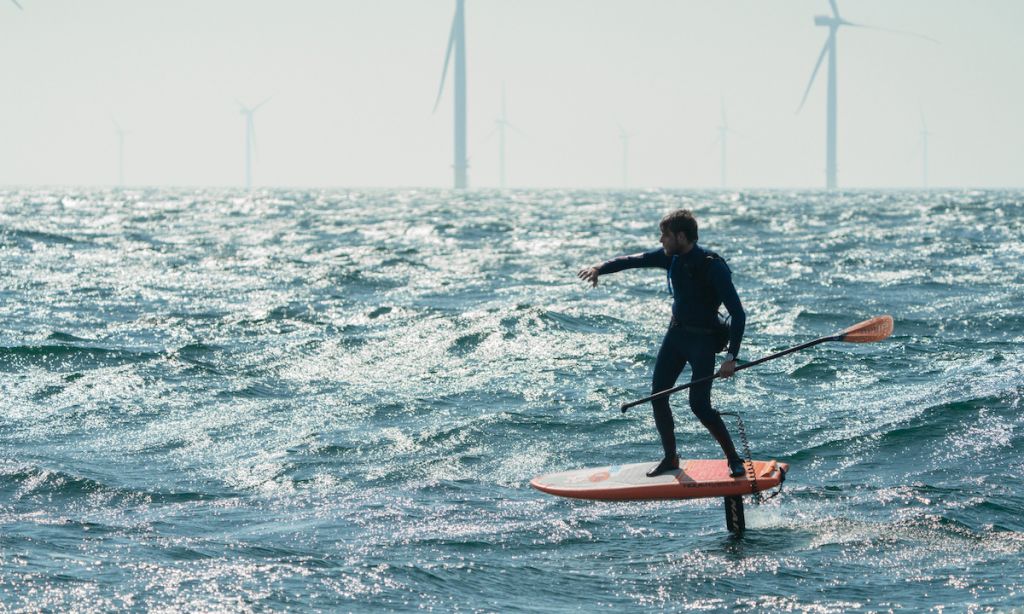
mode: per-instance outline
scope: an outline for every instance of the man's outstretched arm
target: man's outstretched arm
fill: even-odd
[[[622,256],[606,261],[598,265],[582,269],[578,273],[578,277],[596,287],[599,276],[634,268],[647,268],[658,267],[667,269],[670,261],[661,247],[647,252]]]

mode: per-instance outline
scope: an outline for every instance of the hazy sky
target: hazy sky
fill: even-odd
[[[20,0],[24,10],[0,0],[0,185],[111,185],[117,182],[117,141],[113,118],[127,131],[124,173],[128,185],[236,186],[244,182],[244,123],[235,99],[251,105],[274,96],[255,116],[258,152],[253,171],[256,186],[322,187],[450,186],[452,181],[452,80],[436,113],[432,114],[455,2],[448,0]],[[482,188],[498,184],[498,138],[491,135],[506,84],[508,120],[525,134],[508,134],[508,184],[513,187],[620,187],[623,179],[619,124],[630,134],[630,186],[682,188],[717,187],[719,180],[718,128],[723,98],[733,133],[728,142],[730,185],[737,187],[822,187],[825,162],[825,65],[801,113],[795,112],[827,33],[812,17],[829,12],[827,0],[725,1],[649,0],[466,0],[470,184]],[[842,28],[838,38],[839,182],[842,187],[916,187],[921,185],[921,112],[929,128],[929,180],[933,186],[1024,187],[1024,41],[1018,31],[1024,19],[1021,0],[839,0],[842,16],[850,21],[920,33],[941,42],[857,28]]]

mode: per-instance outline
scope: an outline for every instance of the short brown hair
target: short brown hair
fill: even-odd
[[[696,242],[698,239],[698,225],[696,220],[691,211],[684,209],[677,209],[666,214],[661,220],[659,226],[662,231],[667,230],[673,234],[683,232],[689,242]]]

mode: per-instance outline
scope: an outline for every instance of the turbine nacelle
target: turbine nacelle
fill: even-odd
[[[853,25],[841,18],[822,15],[818,15],[813,18],[816,26],[825,26],[833,28],[837,28],[842,25]]]
[[[272,96],[265,99],[258,104],[253,107],[249,107],[244,104],[240,101],[236,99],[235,102],[239,107],[239,111],[241,115],[248,115],[250,116],[272,99]]]

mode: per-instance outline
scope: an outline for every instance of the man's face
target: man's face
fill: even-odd
[[[687,251],[691,244],[686,238],[685,233],[673,233],[666,228],[661,231],[660,241],[666,254],[669,256]]]

